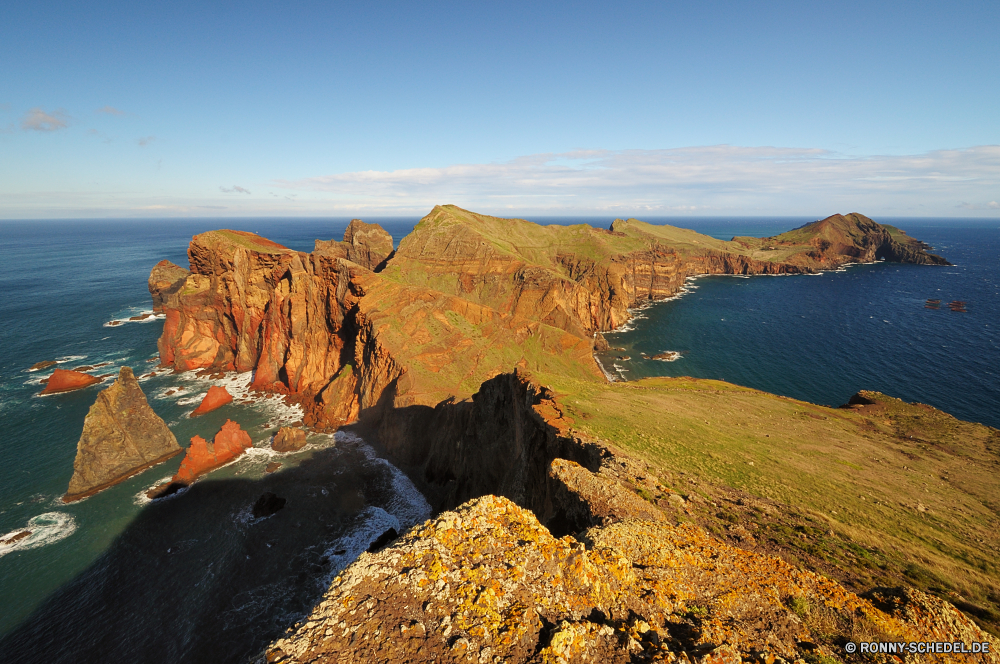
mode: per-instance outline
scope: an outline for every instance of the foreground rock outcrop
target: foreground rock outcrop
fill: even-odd
[[[378,553],[364,555],[337,577],[312,614],[266,651],[267,662],[631,662],[642,661],[728,663],[843,657],[843,644],[850,640],[989,642],[993,651],[1000,643],[948,604],[915,591],[883,592],[866,599],[815,573],[801,571],[779,559],[740,550],[716,540],[697,527],[630,518],[586,531],[578,537],[554,538],[530,512],[501,497],[484,496],[418,526]],[[908,661],[1000,661],[995,651],[989,655],[908,657]]]
[[[122,367],[117,380],[99,394],[84,420],[83,432],[78,443],[73,475],[62,501],[69,502],[83,498],[115,484],[151,466],[166,460],[182,452],[175,437],[166,424],[150,407],[130,367]]]
[[[80,389],[101,382],[101,378],[88,374],[73,370],[66,370],[57,368],[53,372],[52,376],[46,381],[46,386],[40,393],[44,395],[72,391]]]

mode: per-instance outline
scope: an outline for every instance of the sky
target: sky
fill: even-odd
[[[220,216],[362,216],[423,215],[435,204],[450,203],[485,213],[512,215],[786,216],[861,212],[869,216],[1000,217],[1000,2],[940,2],[406,2],[55,2],[6,4],[0,24],[0,219]]]

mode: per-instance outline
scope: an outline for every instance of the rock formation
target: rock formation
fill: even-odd
[[[28,370],[30,372],[38,371],[53,366],[54,366],[58,363],[52,359],[47,361],[42,361],[38,362],[31,366]]]
[[[190,415],[190,417],[195,417],[215,410],[222,406],[232,402],[233,398],[224,386],[217,386],[213,385],[209,389],[205,397],[199,405]]]
[[[130,367],[122,367],[116,381],[106,389],[101,391],[84,420],[83,432],[78,443],[73,475],[63,501],[70,502],[90,495],[119,482],[151,466],[171,458],[182,451],[173,434],[162,419],[153,412]]]
[[[347,228],[342,242],[316,240],[314,253],[324,255],[333,258],[343,258],[362,266],[373,271],[380,271],[387,261],[393,254],[393,239],[379,224],[368,224],[358,219],[351,221]]]
[[[41,394],[45,395],[76,390],[101,382],[101,378],[77,371],[60,369],[56,368],[46,383],[46,387],[42,390]]]
[[[280,497],[271,492],[264,492],[254,504],[252,508],[252,514],[255,519],[271,516],[283,508],[287,502],[285,498]]]
[[[353,220],[342,241],[318,241],[312,253],[297,252],[248,232],[214,231],[195,236],[188,250],[191,272],[161,262],[151,275],[149,288],[167,316],[159,345],[161,362],[179,371],[195,369],[255,371],[252,388],[293,395],[306,411],[306,425],[327,429],[353,421],[386,398],[395,406],[433,406],[447,398],[468,398],[490,377],[518,366],[541,374],[600,381],[602,374],[591,356],[594,349],[606,345],[599,332],[619,327],[630,319],[632,307],[676,294],[687,277],[701,273],[797,274],[878,258],[934,263],[941,262],[899,231],[856,214],[833,217],[774,238],[723,241],[672,226],[654,226],[635,220],[616,220],[608,231],[587,226],[543,227],[525,221],[488,217],[450,206],[438,206],[392,251],[391,236],[378,226]]]
[[[298,451],[306,445],[306,435],[304,431],[298,428],[292,427],[281,427],[278,432],[274,437],[272,443],[272,449],[282,453]]]
[[[163,313],[163,295],[174,286],[181,284],[191,272],[166,260],[162,260],[153,267],[148,282],[148,288],[153,301],[153,313]]]
[[[241,429],[238,423],[227,420],[211,443],[199,436],[194,436],[177,472],[171,481],[172,484],[188,485],[198,477],[235,459],[253,445],[249,434]]]
[[[608,345],[601,334],[628,322],[633,307],[676,294],[688,277],[701,274],[803,274],[855,262],[883,260],[943,264],[922,244],[860,215],[838,215],[772,238],[739,238],[726,242],[681,229],[617,219],[607,231],[586,226],[548,227],[441,206],[434,209],[392,253],[391,238],[378,227],[353,221],[342,243],[318,241],[312,253],[296,252],[249,233],[215,231],[194,237],[188,251],[192,272],[158,289],[166,319],[160,343],[161,363],[173,368],[254,371],[253,389],[283,393],[304,407],[306,425],[326,429],[353,421],[415,480],[435,509],[452,511],[364,554],[337,579],[312,615],[269,649],[267,661],[473,661],[683,660],[711,664],[802,659],[824,662],[848,637],[988,640],[972,622],[945,602],[912,591],[857,596],[834,582],[765,555],[736,549],[692,525],[677,525],[669,515],[688,514],[699,497],[665,487],[648,466],[573,428],[586,414],[530,376],[554,377],[559,390],[580,393],[607,388],[591,353]],[[195,438],[188,456],[219,462],[204,440]]]
[[[827,578],[797,569],[778,558],[746,552],[723,543],[694,526],[626,518],[572,537],[554,538],[532,513],[503,498],[485,495],[418,526],[378,553],[366,553],[337,577],[311,615],[268,649],[265,659],[273,664],[324,661],[353,662],[586,662],[684,661],[710,664],[749,661],[833,661],[847,640],[912,641],[989,642],[992,652],[985,661],[1000,663],[999,642],[947,603],[914,590],[861,598]]]

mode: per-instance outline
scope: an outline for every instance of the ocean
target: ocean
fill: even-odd
[[[815,275],[738,277],[713,276],[690,279],[681,296],[641,309],[625,329],[605,335],[613,350],[599,356],[607,371],[621,381],[653,376],[688,376],[722,380],[820,404],[840,406],[859,390],[875,390],[912,402],[926,403],[960,418],[1000,427],[1000,221],[951,220],[932,223],[925,219],[877,219],[899,227],[934,247],[931,251],[947,258],[954,266],[929,266],[883,263],[856,265]],[[791,227],[788,223],[732,220],[692,220],[687,226],[723,240],[738,235],[771,236]],[[672,350],[673,361],[645,359]],[[953,311],[948,302],[964,302],[964,311]]]
[[[250,230],[297,250],[311,251],[315,239],[341,238],[348,219],[157,220],[0,222],[0,423],[0,537],[28,529],[33,535],[0,550],[0,661],[90,662],[246,661],[311,607],[334,575],[389,526],[400,530],[429,516],[430,508],[408,479],[355,436],[313,434],[302,452],[283,456],[268,450],[268,438],[278,425],[296,422],[302,414],[277,398],[251,402],[245,393],[249,375],[230,374],[225,381],[237,401],[196,420],[187,417],[213,380],[154,371],[161,318],[107,325],[151,310],[146,282],[150,268],[164,257],[186,267],[186,247],[193,234],[216,228]],[[1000,426],[1000,276],[1000,222],[882,219],[929,243],[956,266],[861,265],[813,276],[696,279],[679,298],[642,309],[629,328],[607,336],[615,350],[601,360],[621,380],[657,375],[685,375],[722,379],[797,398],[837,405],[862,388],[936,406],[962,418]],[[180,456],[79,503],[62,504],[84,418],[101,385],[61,395],[36,396],[50,370],[30,372],[31,364],[55,359],[60,367],[94,366],[95,375],[115,374],[122,365],[132,366],[154,410],[168,422],[183,447],[194,434],[211,437],[228,417],[249,431],[256,446],[243,457],[170,499],[149,503],[143,492],[175,472]],[[813,219],[673,219],[647,221],[685,226],[726,240],[736,235],[773,235]],[[285,509],[266,519],[253,519],[249,507],[266,490],[288,499]],[[378,219],[398,242],[418,219]],[[680,354],[672,363],[641,358],[672,349]],[[945,305],[951,300],[964,300],[966,312],[953,312]],[[278,473],[264,474],[264,466],[275,460],[284,465]],[[925,309],[927,299],[942,299],[940,309]],[[571,219],[539,218],[540,223],[571,223]]]

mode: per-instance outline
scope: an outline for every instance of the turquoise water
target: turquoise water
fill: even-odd
[[[383,530],[422,519],[429,508],[409,482],[358,439],[313,435],[307,449],[295,455],[274,455],[265,448],[273,428],[300,415],[279,401],[237,402],[196,420],[186,418],[213,381],[187,375],[153,374],[160,319],[109,327],[105,323],[149,311],[148,272],[163,257],[186,266],[186,248],[192,234],[221,227],[254,231],[295,249],[311,251],[314,239],[341,238],[348,220],[206,220],[0,223],[0,423],[0,536],[29,528],[35,535],[0,553],[0,660],[82,662],[243,661],[279,634],[317,598],[331,577]],[[896,221],[958,265],[948,268],[878,264],[815,277],[704,278],[681,298],[646,309],[632,331],[608,336],[612,344],[627,349],[603,358],[630,379],[647,375],[690,375],[719,378],[821,403],[840,404],[858,389],[873,389],[935,405],[963,418],[999,424],[998,355],[1000,230],[997,223],[952,226]],[[170,425],[182,446],[195,434],[211,437],[228,416],[249,431],[258,448],[175,498],[149,505],[143,491],[176,471],[179,457],[79,503],[62,504],[84,418],[102,385],[45,398],[36,396],[48,371],[29,373],[28,366],[43,360],[58,360],[63,368],[106,363],[93,373],[114,375],[123,364],[134,368],[151,405]],[[674,223],[727,239],[735,235],[772,235],[811,219],[672,219]],[[249,507],[266,489],[288,499],[285,509],[267,520],[250,519]],[[927,298],[967,300],[967,314],[923,309]],[[379,220],[399,242],[417,219]],[[656,354],[666,349],[684,353],[676,362],[641,361],[638,353]],[[231,375],[225,380],[237,397],[248,377]],[[266,476],[262,470],[268,461],[281,461],[282,471]],[[541,219],[541,223],[571,223],[570,219]]]
[[[218,652],[214,661],[236,660],[278,633],[322,591],[326,577],[350,561],[369,532],[422,519],[429,508],[405,478],[374,456],[363,442],[314,434],[303,453],[278,456],[265,447],[276,426],[298,420],[302,414],[276,399],[251,402],[240,398],[250,375],[229,375],[224,382],[237,397],[233,404],[196,419],[186,417],[214,381],[164,372],[154,375],[157,340],[163,321],[154,319],[111,327],[105,324],[151,310],[146,282],[151,266],[164,257],[186,267],[186,248],[192,234],[220,227],[251,229],[295,249],[311,251],[314,239],[341,238],[348,220],[202,220],[184,221],[0,223],[0,321],[0,413],[4,434],[0,444],[0,536],[28,529],[34,535],[0,552],[0,660],[21,652],[32,661],[86,660],[99,655],[110,661],[173,661],[190,652]],[[210,438],[229,417],[249,432],[257,448],[176,498],[150,508],[143,491],[177,471],[180,456],[77,504],[62,504],[84,418],[97,393],[109,382],[70,393],[39,397],[40,382],[52,369],[29,373],[28,367],[41,360],[57,360],[62,368],[104,364],[91,373],[116,375],[120,365],[132,366],[153,409],[167,421],[183,447],[195,433]],[[286,508],[260,525],[248,518],[248,508],[265,489],[289,499]],[[87,640],[111,623],[145,635],[114,646]],[[235,556],[269,529],[274,531],[263,552],[238,565]],[[193,590],[188,576],[215,557],[214,582]],[[168,602],[186,607],[170,631],[157,632]],[[385,220],[397,243],[417,220]],[[283,463],[282,471],[265,477],[264,466],[272,460]],[[222,624],[231,624],[224,639],[210,636]],[[140,571],[144,579],[115,582]],[[305,524],[287,534],[290,521]],[[314,484],[302,489],[303,474]],[[216,597],[232,598],[217,606]]]
[[[883,263],[853,266],[815,276],[705,277],[690,281],[686,295],[643,309],[626,331],[605,335],[614,351],[600,355],[605,368],[619,379],[631,380],[652,376],[688,376],[719,379],[821,404],[840,405],[860,389],[878,390],[905,400],[931,404],[960,418],[1000,426],[1000,223],[965,221],[931,224],[924,220],[890,220],[955,264],[949,267]],[[776,224],[695,221],[688,226],[723,239],[746,234],[769,235],[784,229]],[[673,350],[681,355],[672,363],[642,358]],[[966,301],[966,313],[952,312],[946,303],[955,300]],[[942,299],[940,309],[925,308],[927,299]]]

